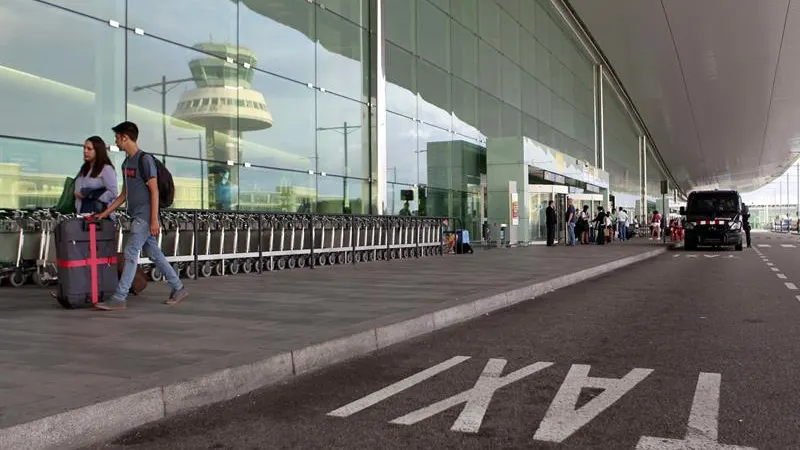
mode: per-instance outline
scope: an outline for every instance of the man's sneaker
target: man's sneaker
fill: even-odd
[[[103,302],[99,302],[93,306],[97,309],[107,311],[126,310],[126,300],[122,300],[113,297],[107,301]]]
[[[170,297],[164,304],[171,305],[175,305],[179,303],[188,296],[188,291],[184,286],[179,290],[171,292]]]

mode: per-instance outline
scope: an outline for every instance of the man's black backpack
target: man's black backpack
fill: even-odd
[[[157,176],[157,182],[159,193],[159,209],[170,207],[173,204],[175,191],[174,183],[172,175],[162,162],[161,160],[142,151],[142,153],[138,161],[138,169],[142,179],[146,184],[148,180],[145,177],[144,173],[143,158],[150,156],[153,160],[156,168]]]

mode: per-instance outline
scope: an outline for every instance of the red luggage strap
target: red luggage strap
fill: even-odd
[[[58,267],[65,268],[70,268],[90,266],[91,276],[90,274],[91,288],[91,298],[92,304],[98,303],[98,273],[97,269],[98,265],[107,264],[117,264],[117,256],[102,258],[97,258],[96,224],[92,218],[87,218],[89,225],[89,236],[90,258],[82,260],[57,260]]]

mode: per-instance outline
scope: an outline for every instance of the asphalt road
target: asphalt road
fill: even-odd
[[[653,449],[796,449],[800,440],[800,368],[800,303],[784,283],[761,258],[759,252],[788,267],[800,250],[800,240],[796,249],[772,246],[743,251],[676,251],[608,276],[556,292],[500,312],[332,368],[219,405],[149,425],[94,449],[156,450],[177,449],[498,449]],[[356,401],[447,360],[454,366],[392,395],[373,398],[381,401],[352,405]],[[460,394],[445,411],[419,410]],[[530,371],[514,382],[505,375],[523,369]],[[800,267],[791,275],[800,287]],[[763,236],[755,236],[755,244],[767,242]],[[480,378],[483,370],[495,374]]]

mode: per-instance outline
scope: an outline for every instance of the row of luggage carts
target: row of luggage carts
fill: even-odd
[[[423,257],[443,254],[442,238],[446,222],[443,218],[399,216],[334,215],[180,210],[164,210],[161,215],[161,232],[158,238],[159,244],[167,259],[181,276],[189,278],[206,277],[320,266]],[[43,210],[0,210],[0,282],[16,287],[32,282],[43,287],[57,281],[58,273],[55,252],[55,227],[62,221],[76,216]],[[127,241],[131,219],[124,210],[115,214],[118,252],[122,252]],[[160,282],[164,275],[145,257],[139,260],[151,280]]]

